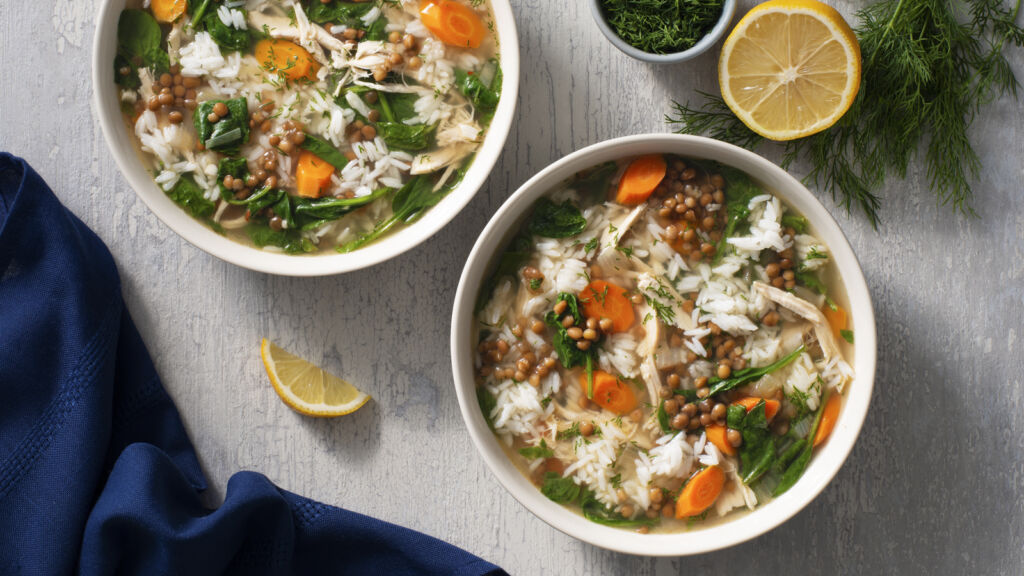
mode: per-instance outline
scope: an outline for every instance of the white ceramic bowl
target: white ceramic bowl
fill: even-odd
[[[519,51],[516,27],[509,0],[491,0],[504,78],[500,101],[486,136],[461,184],[417,222],[353,253],[341,254],[331,251],[324,254],[293,256],[261,250],[226,238],[186,213],[161,191],[140,161],[134,137],[128,130],[120,112],[118,90],[114,80],[113,60],[116,52],[116,32],[119,15],[126,0],[104,0],[98,13],[93,52],[93,100],[94,110],[112,154],[126,179],[153,213],[179,235],[199,248],[221,259],[252,270],[290,276],[319,276],[347,272],[374,265],[397,256],[423,242],[451,221],[484,184],[502,150],[513,120],[519,84]]]
[[[472,439],[492,472],[511,494],[538,517],[564,533],[603,548],[627,553],[656,556],[673,556],[703,553],[737,544],[771,530],[797,513],[820,493],[839,470],[855,442],[867,412],[871,396],[876,362],[876,335],[872,303],[859,264],[840,228],[827,211],[800,182],[766,159],[738,147],[707,138],[666,134],[651,134],[620,138],[595,144],[560,159],[529,180],[504,203],[483,231],[469,256],[458,286],[452,321],[451,345],[455,383],[461,410]],[[481,413],[475,394],[473,359],[475,348],[473,338],[474,304],[479,290],[509,238],[515,235],[537,199],[577,172],[609,160],[657,152],[714,160],[741,169],[808,218],[816,234],[830,248],[847,291],[849,308],[857,339],[854,366],[857,378],[847,389],[841,414],[828,442],[818,449],[798,483],[782,496],[732,520],[708,528],[675,534],[640,534],[593,523],[546,498],[508,459]]]

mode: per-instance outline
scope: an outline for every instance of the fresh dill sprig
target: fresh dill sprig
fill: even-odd
[[[651,54],[665,54],[686,50],[693,46],[712,29],[722,13],[723,0],[602,0],[603,9],[608,22],[620,38],[634,47]]]
[[[967,134],[972,122],[985,105],[1008,93],[1017,99],[1018,82],[1003,52],[1008,45],[1024,46],[1024,31],[1016,22],[1022,0],[1007,8],[1001,0],[880,0],[858,12],[857,34],[863,58],[861,88],[851,108],[835,125],[820,133],[784,143],[783,168],[804,157],[813,166],[804,181],[828,191],[849,211],[855,204],[877,228],[881,199],[877,194],[888,175],[904,178],[922,143],[927,177],[940,205],[950,205],[956,212],[973,215],[971,181],[977,177],[982,164]],[[701,133],[751,149],[765,141],[734,116],[720,97],[700,92],[703,101],[698,107],[674,102],[674,112],[665,121],[677,125],[679,133]]]

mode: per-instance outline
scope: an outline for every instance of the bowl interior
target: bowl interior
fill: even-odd
[[[499,104],[485,138],[461,184],[418,221],[364,248],[349,254],[329,253],[301,256],[292,256],[262,250],[228,239],[188,215],[159,189],[139,159],[137,144],[122,118],[112,62],[116,52],[116,34],[118,18],[125,5],[125,0],[105,0],[98,13],[93,52],[93,107],[112,154],[125,178],[153,213],[178,234],[202,250],[234,264],[257,271],[292,276],[317,276],[353,271],[390,259],[420,244],[447,224],[472,198],[485,182],[502,150],[511,126],[517,99],[519,79],[519,50],[515,23],[508,0],[491,0],[504,78]]]
[[[591,9],[592,15],[600,31],[615,47],[632,58],[650,63],[663,64],[681,62],[690,60],[705,52],[721,38],[731,23],[736,10],[736,0],[724,0],[721,14],[714,27],[689,49],[678,52],[665,54],[656,54],[643,51],[631,45],[621,38],[608,22],[604,14],[601,0],[591,0]]]
[[[509,198],[490,221],[471,252],[461,278],[454,305],[451,340],[455,384],[462,412],[472,439],[495,476],[515,498],[544,521],[567,534],[606,549],[642,555],[671,556],[707,552],[740,543],[776,527],[808,504],[836,474],[855,443],[870,401],[875,370],[876,340],[873,309],[861,269],[844,235],[824,207],[800,183],[782,169],[758,155],[722,142],[700,137],[663,134],[626,137],[603,142],[571,154],[538,173]],[[605,161],[655,152],[673,153],[694,158],[715,160],[742,170],[807,217],[819,238],[830,248],[849,299],[850,314],[858,337],[853,365],[857,377],[847,390],[840,418],[828,442],[816,452],[804,475],[793,488],[778,498],[732,520],[706,528],[683,533],[645,535],[595,524],[547,499],[508,459],[486,422],[476,401],[473,365],[473,336],[474,304],[481,285],[493,268],[494,260],[528,214],[534,202],[572,174]]]

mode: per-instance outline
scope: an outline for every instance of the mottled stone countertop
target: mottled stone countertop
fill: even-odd
[[[520,574],[881,574],[1022,574],[1024,563],[1024,119],[1021,103],[1005,97],[991,104],[972,130],[985,169],[975,185],[977,218],[960,217],[936,203],[919,166],[884,190],[883,224],[876,233],[859,214],[847,215],[825,194],[820,199],[833,211],[860,259],[876,308],[880,355],[873,403],[860,439],[842,470],[824,492],[798,516],[763,537],[724,551],[691,558],[649,559],[608,552],[574,540],[536,519],[500,487],[472,446],[460,416],[452,383],[448,344],[450,310],[463,261],[489,216],[522,182],[549,163],[576,149],[615,136],[668,130],[662,119],[672,99],[687,100],[697,89],[716,90],[716,49],[687,64],[653,67],[626,58],[601,37],[584,1],[512,0],[519,28],[523,70],[516,122],[490,180],[466,209],[435,237],[395,260],[358,273],[317,279],[292,279],[249,272],[215,259],[177,237],[138,200],[111,159],[91,110],[90,57],[97,0],[58,0],[0,13],[0,148],[29,159],[67,205],[108,243],[121,270],[127,304],[190,431],[218,501],[232,472],[255,469],[289,490],[437,535]],[[270,389],[259,359],[258,344],[264,335],[352,380],[374,396],[374,401],[352,416],[326,421],[304,418],[289,410]],[[1014,72],[1024,77],[1024,53],[1011,51]],[[838,1],[848,17],[864,2]],[[778,148],[762,151],[778,161]]]

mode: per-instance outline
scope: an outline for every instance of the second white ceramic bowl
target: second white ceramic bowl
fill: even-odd
[[[876,331],[871,299],[858,262],[836,221],[801,183],[773,163],[745,149],[707,138],[666,134],[652,134],[626,137],[602,142],[570,154],[541,171],[516,191],[491,219],[473,247],[462,274],[455,299],[451,333],[453,372],[461,411],[474,444],[497,479],[523,505],[542,520],[566,534],[607,549],[640,555],[673,556],[703,553],[737,544],[776,528],[812,501],[838,472],[855,443],[869,407],[876,364]],[[476,398],[474,376],[474,305],[479,291],[509,239],[517,232],[536,200],[575,173],[606,161],[652,153],[669,153],[697,159],[714,160],[742,170],[777,195],[808,219],[815,234],[830,248],[847,294],[849,309],[857,339],[853,366],[857,376],[847,389],[840,417],[827,443],[817,450],[803,477],[788,492],[749,513],[739,513],[732,519],[708,528],[675,534],[643,534],[596,524],[545,497],[510,461],[483,417]]]
[[[242,267],[262,272],[293,276],[321,276],[358,270],[393,258],[425,241],[455,217],[485,183],[503,148],[513,120],[519,84],[519,49],[515,22],[508,0],[491,0],[503,74],[503,84],[499,104],[484,140],[462,182],[438,204],[425,213],[421,219],[378,241],[352,253],[342,254],[332,251],[322,254],[295,256],[266,251],[234,241],[217,233],[185,212],[163,193],[140,161],[134,136],[128,129],[121,113],[118,87],[115,83],[113,63],[116,51],[118,20],[126,0],[104,0],[98,12],[93,48],[93,108],[116,164],[137,194],[155,215],[183,238],[212,255]]]

